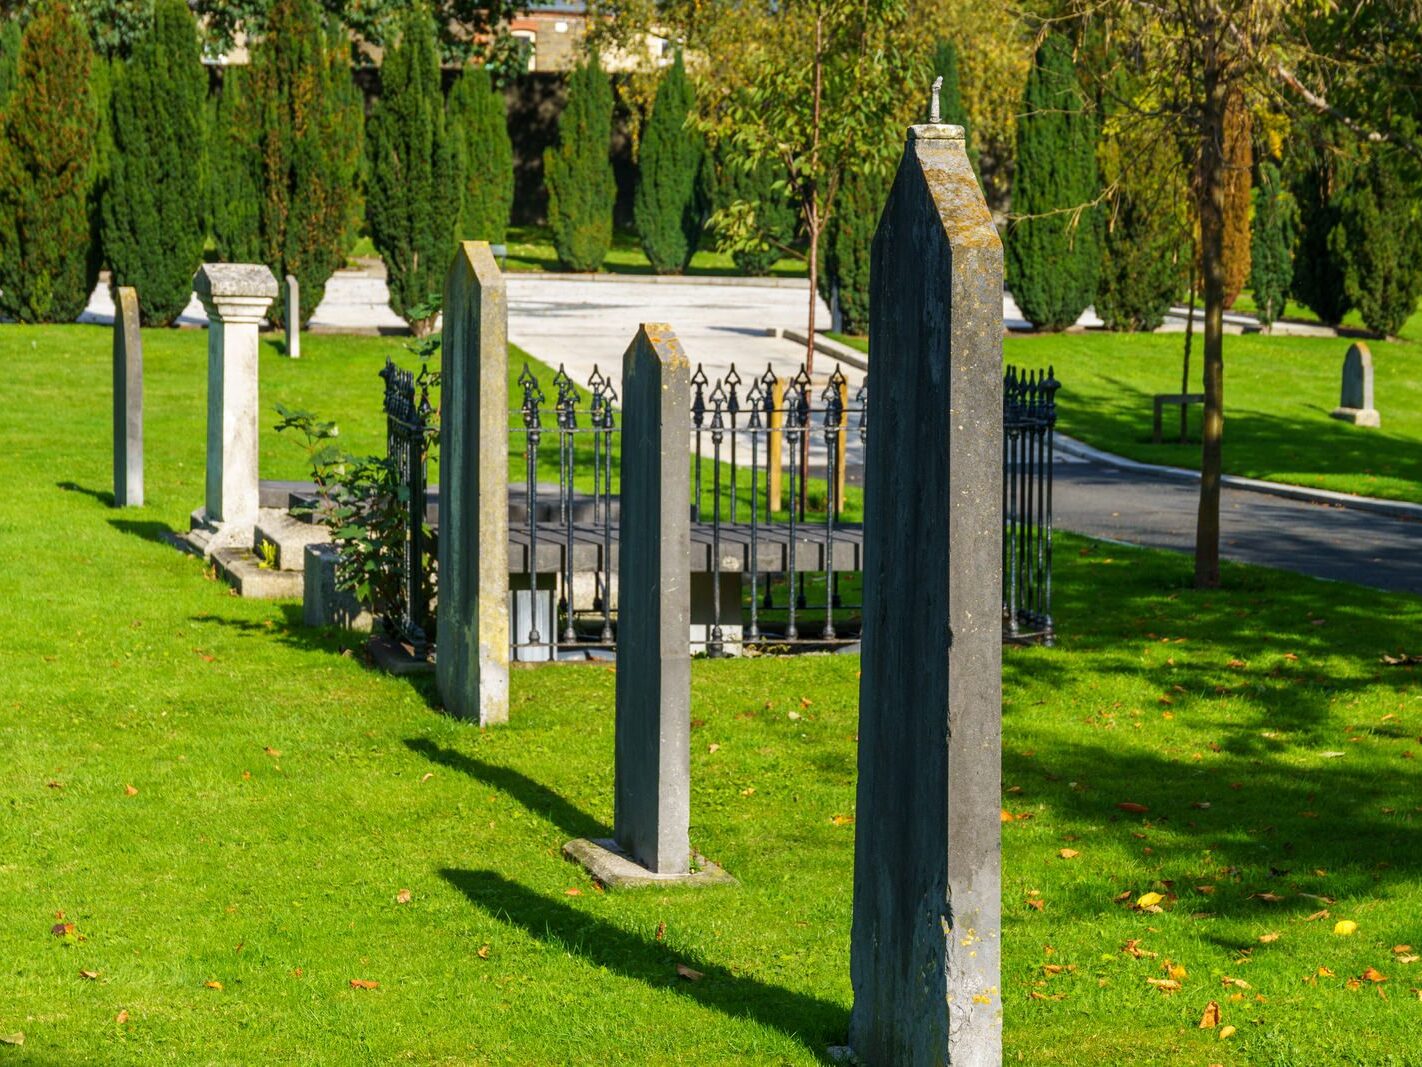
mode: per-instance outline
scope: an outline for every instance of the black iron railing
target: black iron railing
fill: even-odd
[[[380,376],[385,381],[384,408],[387,421],[387,458],[396,480],[399,503],[403,506],[403,548],[395,557],[400,576],[398,599],[382,622],[386,632],[409,644],[415,656],[423,659],[429,648],[430,577],[426,557],[426,499],[428,452],[434,431],[428,381],[423,372],[418,383],[413,372],[399,368],[388,358]]]
[[[1046,372],[1023,371],[1009,365],[1004,380],[1003,591],[1003,625],[1005,635],[1012,639],[1038,639],[1049,646],[1055,637],[1051,606],[1052,578],[1052,539],[1053,441],[1056,418],[1055,396],[1060,386],[1050,366]]]

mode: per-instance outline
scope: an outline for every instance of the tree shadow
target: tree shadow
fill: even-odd
[[[112,507],[114,503],[114,497],[112,491],[102,491],[83,486],[71,481],[56,482],[56,488],[66,492],[79,493],[90,497],[108,507]]]
[[[492,917],[522,929],[528,936],[582,957],[593,966],[684,996],[729,1018],[748,1019],[774,1029],[800,1043],[821,1062],[830,1062],[826,1046],[842,1039],[848,1027],[848,1012],[837,1004],[733,973],[727,966],[676,953],[662,943],[634,935],[617,926],[540,895],[492,871],[443,868],[438,873],[472,903]],[[694,982],[679,977],[676,968],[679,962],[703,974]]]
[[[610,828],[548,787],[511,768],[492,764],[445,747],[425,738],[406,738],[403,743],[412,751],[435,763],[463,773],[512,797],[531,812],[545,818],[569,838],[605,838],[613,836]]]

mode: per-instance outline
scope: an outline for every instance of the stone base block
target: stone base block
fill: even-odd
[[[574,839],[563,846],[563,856],[584,866],[588,873],[608,889],[660,885],[710,886],[738,884],[735,879],[721,868],[699,855],[693,857],[693,871],[683,875],[657,874],[640,865],[629,856],[611,839]]]
[[[212,552],[209,557],[220,573],[235,589],[240,596],[248,598],[271,599],[301,598],[302,594],[302,574],[292,571],[283,571],[266,567],[249,548],[222,547]]]
[[[386,673],[396,676],[403,676],[432,673],[435,668],[434,662],[427,658],[418,658],[412,655],[408,647],[383,634],[378,634],[371,637],[367,645],[367,650],[374,665]]]
[[[1375,408],[1351,408],[1341,407],[1331,411],[1331,417],[1363,427],[1376,428],[1380,427],[1380,414]]]
[[[248,549],[252,547],[254,526],[249,524],[226,523],[208,518],[205,508],[199,507],[190,514],[190,530],[186,537],[190,549],[197,554],[210,559],[221,549]]]
[[[360,605],[352,593],[336,588],[337,549],[330,543],[308,544],[304,550],[303,587],[303,623],[311,627],[338,626],[351,630],[368,631],[372,628],[372,617]]]
[[[253,547],[259,558],[271,558],[280,570],[303,571],[305,564],[305,550],[307,546],[328,541],[330,536],[326,527],[300,521],[283,510],[269,512],[263,509],[254,531]]]

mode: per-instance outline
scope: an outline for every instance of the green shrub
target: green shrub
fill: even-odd
[[[1086,103],[1075,73],[1070,43],[1058,33],[1051,33],[1038,50],[1028,80],[1016,140],[1016,175],[1012,192],[1012,209],[1017,221],[1008,229],[1005,251],[1008,285],[1023,315],[1039,329],[1060,330],[1072,325],[1095,297],[1101,257],[1101,222],[1099,210],[1092,206],[1100,191],[1096,155],[1097,125]]]
[[[1161,325],[1180,288],[1184,272],[1180,261],[1181,243],[1177,221],[1168,206],[1153,202],[1149,196],[1127,193],[1119,197],[1115,214],[1104,234],[1102,261],[1094,308],[1110,331],[1152,331]]]
[[[260,169],[254,134],[242,121],[250,106],[244,100],[247,72],[243,67],[228,66],[224,69],[221,90],[208,98],[209,151],[208,156],[207,206],[208,228],[220,260],[227,262],[262,262]]]
[[[15,83],[18,58],[21,41],[21,28],[17,19],[13,16],[0,19],[0,112],[4,108]]]
[[[1293,240],[1292,203],[1283,187],[1279,169],[1267,159],[1259,167],[1260,182],[1253,191],[1254,215],[1251,242],[1251,269],[1249,281],[1259,321],[1267,326],[1276,321],[1283,313],[1293,274],[1291,250]]]
[[[457,236],[462,240],[481,240],[500,245],[505,243],[514,194],[514,177],[512,148],[507,126],[507,107],[503,93],[496,88],[487,67],[466,68],[450,92],[447,113],[447,128],[454,148],[462,193]]]
[[[1350,185],[1343,188],[1338,199],[1338,222],[1328,236],[1328,248],[1341,268],[1345,293],[1369,329],[1384,335],[1395,335],[1416,308],[1422,287],[1422,232],[1413,202],[1396,170],[1399,160],[1393,153],[1375,149]]]
[[[24,30],[11,97],[0,128],[0,311],[21,322],[68,322],[76,318],[88,303],[93,235],[89,196],[94,180],[96,114],[90,77],[93,57],[82,26],[63,2],[56,2],[39,10]]]
[[[149,32],[137,40],[131,60],[121,68],[111,93],[114,147],[103,204],[103,246],[115,284],[136,287],[143,324],[165,326],[179,315],[190,299],[192,276],[201,263],[204,241],[202,218],[204,167],[206,72],[201,63],[196,24],[184,0],[157,0]]]
[[[749,205],[754,215],[751,231],[752,248],[736,248],[732,253],[733,262],[740,273],[755,276],[767,276],[776,262],[789,252],[797,230],[800,215],[785,189],[783,168],[768,158],[749,172],[723,161],[711,195],[719,212],[739,203]]]
[[[641,137],[634,205],[634,219],[643,249],[656,274],[683,272],[698,248],[709,204],[702,170],[706,167],[704,144],[698,134],[686,125],[695,105],[695,91],[686,77],[680,51],[660,81],[649,118]]]
[[[461,198],[450,141],[446,134],[434,20],[424,5],[413,5],[404,18],[398,44],[386,51],[382,71],[382,94],[368,122],[367,139],[370,166],[366,210],[371,236],[387,267],[390,307],[410,324],[418,337],[431,331],[441,298],[444,279],[450,265]]]
[[[595,54],[573,71],[569,79],[566,105],[558,120],[558,143],[544,152],[544,174],[549,198],[548,219],[559,261],[572,271],[596,271],[612,245],[612,217],[616,186],[609,154],[611,137],[613,97],[610,83]]]
[[[1337,192],[1347,177],[1341,167],[1325,153],[1321,152],[1298,170],[1293,184],[1299,219],[1299,228],[1293,258],[1292,290],[1296,299],[1315,313],[1323,323],[1337,325],[1352,306],[1344,282],[1342,264],[1336,260],[1330,247],[1330,235],[1338,225],[1340,200]]]
[[[821,243],[823,262],[819,278],[820,292],[828,304],[838,299],[842,330],[848,334],[867,335],[869,331],[870,253],[873,238],[893,177],[868,168],[847,170],[835,202],[835,206]]]

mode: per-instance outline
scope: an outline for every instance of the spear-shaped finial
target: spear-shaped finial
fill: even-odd
[[[941,123],[940,93],[943,83],[944,78],[940,75],[935,80],[932,85],[930,113],[929,116],[929,123],[934,125]]]

